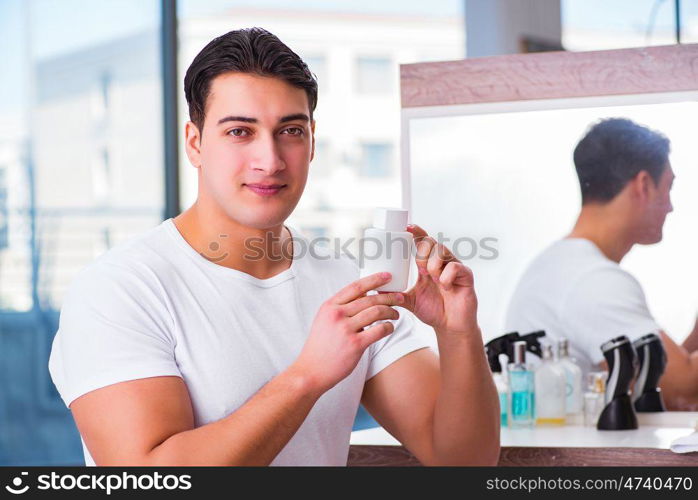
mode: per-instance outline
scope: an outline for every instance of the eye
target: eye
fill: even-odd
[[[299,136],[303,135],[304,132],[302,128],[298,127],[291,127],[286,129],[281,133],[289,133],[289,135]]]
[[[227,134],[236,137],[244,137],[248,135],[248,131],[246,129],[242,128],[234,128],[227,132]]]

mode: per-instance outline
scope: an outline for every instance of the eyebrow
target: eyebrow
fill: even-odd
[[[238,116],[234,116],[230,115],[220,119],[217,124],[219,125],[224,123],[233,121],[249,123],[258,123],[258,119],[252,117]],[[288,115],[280,118],[279,123],[285,123],[290,121],[299,120],[309,122],[310,118],[306,114],[302,113],[295,113],[297,114]]]

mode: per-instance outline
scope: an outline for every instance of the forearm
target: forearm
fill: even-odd
[[[175,434],[153,449],[146,458],[147,465],[268,465],[291,439],[305,419],[313,406],[322,393],[304,373],[292,366],[271,380],[244,404],[228,416],[200,427]]]
[[[437,332],[440,362],[441,384],[434,411],[433,422],[433,451],[435,460],[439,463],[458,465],[496,465],[499,454],[499,404],[496,389],[485,356],[481,336],[479,330],[471,336],[450,336],[444,332]]]
[[[667,357],[667,363],[664,373],[659,382],[665,404],[669,410],[695,410],[698,405],[698,352],[689,352],[682,346],[677,344],[664,332],[660,332],[663,344]]]
[[[683,342],[682,345],[687,351],[691,353],[698,350],[698,317],[696,320],[693,329],[686,338]]]

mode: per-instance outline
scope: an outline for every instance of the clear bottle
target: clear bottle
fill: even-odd
[[[566,413],[570,415],[582,414],[583,408],[582,370],[576,363],[574,359],[569,356],[569,341],[565,338],[558,339],[558,363],[565,371],[567,380],[566,395]]]
[[[390,272],[392,277],[389,282],[375,289],[379,291],[401,292],[407,289],[410,265],[412,256],[413,234],[406,231],[408,216],[408,211],[403,209],[378,207],[375,211],[373,227],[367,228],[364,233],[364,237],[361,243],[361,267],[360,278],[378,272]]]
[[[605,405],[605,383],[608,373],[603,370],[598,372],[591,372],[587,374],[587,389],[584,395],[584,424],[588,426],[596,426],[600,415]]]
[[[567,376],[565,370],[554,359],[552,345],[547,344],[543,346],[541,363],[536,368],[534,376],[535,382],[535,412],[537,425],[565,425]]]
[[[500,372],[494,372],[493,377],[499,398],[500,412],[500,425],[506,428],[508,419],[507,413],[508,401],[508,396],[509,392],[506,377],[507,376]]]
[[[508,365],[509,391],[508,420],[509,427],[514,428],[529,428],[533,427],[535,419],[534,409],[535,405],[534,382],[534,374],[530,365],[526,364],[526,341],[514,342],[514,361]]]

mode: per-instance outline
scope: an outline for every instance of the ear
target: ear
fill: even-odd
[[[646,201],[652,198],[653,191],[656,187],[654,181],[650,175],[647,171],[641,170],[632,181],[636,185],[634,190],[639,199]]]
[[[311,153],[310,162],[312,162],[314,158],[315,150],[315,142],[316,144],[315,135],[315,121],[314,119],[311,123],[311,136],[312,140]]]
[[[192,121],[188,121],[185,126],[185,145],[186,153],[191,164],[196,168],[201,168],[201,155],[200,151],[201,141],[201,135],[196,125]]]

